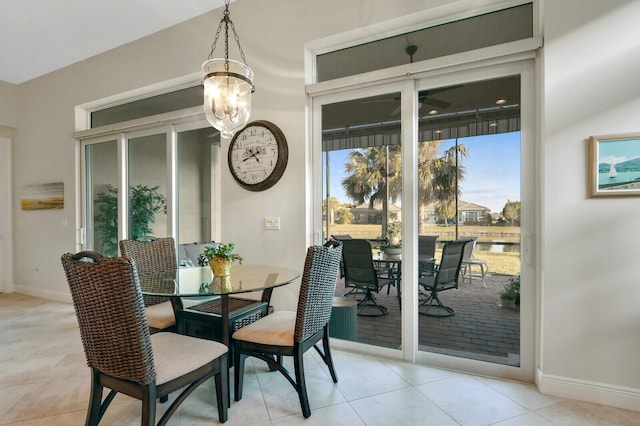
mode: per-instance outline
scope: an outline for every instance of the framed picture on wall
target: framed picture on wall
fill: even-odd
[[[64,186],[63,182],[55,182],[51,183],[32,185],[27,185],[22,188],[21,199],[21,210],[64,209]]]
[[[589,141],[589,196],[593,197],[608,196],[640,196],[640,133],[623,134],[598,136],[590,136]]]

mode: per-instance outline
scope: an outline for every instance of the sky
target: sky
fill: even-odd
[[[598,162],[601,163],[616,164],[640,157],[640,143],[637,143],[637,138],[634,143],[630,143],[629,140],[615,140],[605,141],[598,144]]]
[[[461,200],[487,207],[493,212],[501,212],[507,201],[520,201],[520,131],[500,134],[465,138],[460,138],[459,143],[467,147],[468,157],[462,160],[465,171],[464,180],[460,183],[462,190]],[[331,167],[331,196],[336,198],[345,203],[351,201],[344,193],[340,182],[346,177],[343,165],[347,163],[349,150],[331,151],[330,163]],[[442,143],[440,147],[442,152],[455,144],[455,140],[447,140]]]

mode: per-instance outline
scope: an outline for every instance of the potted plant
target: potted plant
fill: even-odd
[[[230,275],[230,269],[233,262],[237,261],[242,265],[243,258],[238,254],[233,252],[234,250],[234,243],[230,243],[226,244],[220,243],[212,247],[206,246],[203,253],[198,256],[198,263],[202,266],[209,264],[215,276],[226,276]]]
[[[517,301],[519,305],[520,291],[520,281],[519,277],[511,279],[509,283],[505,284],[504,289],[500,295],[501,302],[501,306],[507,308],[515,308]]]
[[[136,185],[129,188],[129,204],[130,238],[135,239],[142,236],[153,234],[150,224],[155,223],[155,215],[165,209],[166,197],[159,192],[159,186]],[[118,256],[118,189],[108,183],[97,195],[94,202],[95,214],[94,218],[97,242],[101,242],[100,249],[105,256]]]
[[[387,230],[386,235],[389,246],[400,247],[400,242],[402,230],[401,222],[397,221],[393,221],[395,222],[390,222],[387,226]]]

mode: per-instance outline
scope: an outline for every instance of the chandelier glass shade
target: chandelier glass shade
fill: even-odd
[[[218,27],[208,60],[202,64],[204,93],[204,107],[205,115],[209,123],[220,132],[223,137],[230,138],[249,121],[251,110],[251,94],[255,90],[254,81],[254,73],[247,64],[234,25],[230,18],[229,5],[229,0],[226,0],[224,15]],[[239,49],[243,62],[236,61],[229,58],[228,45],[229,25]],[[224,24],[225,57],[212,59],[215,48]]]
[[[204,109],[206,118],[211,125],[220,131],[223,137],[230,138],[249,121],[251,110],[251,95],[253,88],[253,71],[245,64],[234,60],[218,58],[205,61],[202,66],[204,91]]]

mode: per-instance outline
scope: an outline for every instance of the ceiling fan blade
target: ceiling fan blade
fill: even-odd
[[[440,100],[433,98],[425,97],[420,99],[420,101],[428,105],[438,108],[444,109],[450,107],[452,104],[449,102]]]
[[[401,106],[399,106],[394,109],[390,115],[393,116],[400,114],[401,110]],[[419,102],[419,104],[418,109],[420,110],[423,106],[424,104],[421,102]]]

